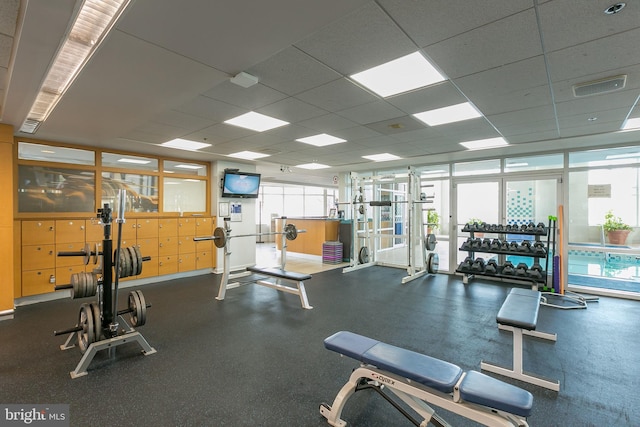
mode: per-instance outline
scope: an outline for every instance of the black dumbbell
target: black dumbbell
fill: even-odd
[[[501,244],[500,250],[504,252],[508,252],[510,247],[510,246],[509,242],[505,241],[504,240]]]
[[[490,250],[491,246],[491,239],[487,238],[485,238],[484,240],[483,238],[480,248],[481,250],[486,251]]]
[[[516,266],[514,274],[517,276],[526,276],[527,274],[528,267],[526,263],[520,263]]]
[[[487,263],[485,267],[485,273],[488,274],[498,274],[499,269],[497,263],[495,259],[490,259]]]
[[[475,250],[478,249],[480,249],[482,243],[482,239],[478,238],[475,238],[471,243],[471,248]]]
[[[471,267],[471,270],[477,272],[483,272],[485,268],[485,262],[483,258],[479,257],[477,258],[476,258]]]
[[[471,268],[473,260],[469,257],[466,257],[464,261],[458,265],[458,271],[463,272],[467,272],[471,271]]]
[[[468,238],[467,240],[463,242],[460,248],[460,250],[465,251],[467,251],[471,249],[472,238]]]
[[[521,242],[517,249],[519,253],[520,252],[524,252],[527,253],[531,251],[531,243],[529,240],[525,240]]]
[[[537,255],[545,255],[546,253],[546,251],[545,246],[543,242],[535,242],[532,248],[532,252]]]
[[[495,251],[499,251],[501,247],[501,243],[500,239],[494,239],[491,243],[490,250]]]
[[[514,267],[511,261],[505,261],[505,262],[502,267],[501,272],[501,274],[508,275],[513,275],[515,271]]]
[[[545,224],[541,222],[539,222],[536,227],[538,234],[546,234],[546,231]]]
[[[518,243],[515,241],[511,241],[509,245],[509,251],[513,252],[517,252],[518,250]]]

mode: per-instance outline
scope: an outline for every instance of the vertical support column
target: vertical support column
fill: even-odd
[[[14,148],[13,127],[9,125],[0,124],[0,181],[3,185],[3,189],[0,194],[0,269],[3,273],[0,277],[0,319],[12,318],[14,306],[14,258],[13,254],[14,244],[14,229],[13,225],[14,207],[14,169],[13,165],[14,159],[13,146]]]

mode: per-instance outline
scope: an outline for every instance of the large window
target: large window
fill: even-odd
[[[337,200],[337,189],[321,187],[271,184],[262,184],[260,191],[260,197],[258,200],[258,208],[256,211],[256,223],[269,224],[272,218],[284,216],[291,217],[321,217],[328,216],[330,209],[335,208],[335,200]]]

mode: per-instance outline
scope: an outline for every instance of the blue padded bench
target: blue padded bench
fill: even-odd
[[[411,420],[418,425],[425,425],[432,419],[440,419],[426,403],[430,403],[486,425],[507,426],[528,426],[525,419],[532,412],[533,396],[527,391],[475,371],[464,372],[457,365],[406,349],[387,344],[377,340],[346,331],[340,331],[325,339],[324,344],[326,348],[359,361],[362,365],[353,372],[348,382],[342,388],[331,406],[323,403],[320,407],[320,413],[334,426],[343,426],[347,423],[340,419],[342,410],[349,397],[356,391],[367,388],[373,388],[383,395],[382,387],[406,403],[422,417],[422,421]],[[385,396],[395,407],[400,408],[389,397]],[[402,411],[405,416],[410,417],[406,411]],[[363,380],[367,383],[364,387]]]
[[[495,373],[553,390],[559,392],[559,382],[548,380],[539,376],[525,373],[523,369],[523,334],[555,342],[558,337],[554,334],[536,331],[537,322],[542,295],[539,291],[517,288],[513,288],[509,292],[496,317],[499,329],[513,332],[513,368],[508,368],[482,361],[481,366],[482,370]]]

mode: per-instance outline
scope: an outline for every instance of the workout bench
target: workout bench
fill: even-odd
[[[429,403],[487,426],[520,427],[528,426],[526,418],[532,412],[533,396],[527,391],[475,371],[464,372],[456,365],[409,350],[397,347],[351,332],[341,331],[325,339],[324,344],[327,349],[360,361],[360,367],[354,370],[347,382],[338,393],[331,406],[325,403],[320,405],[320,412],[333,427],[343,427],[347,424],[340,417],[347,400],[357,391],[368,389],[376,391],[417,426],[425,426],[430,422],[439,427],[450,426],[437,415]],[[401,406],[397,399],[401,400],[420,416],[420,421]]]
[[[499,329],[513,332],[513,365],[511,369],[481,361],[481,370],[495,373],[543,387],[551,390],[558,391],[560,386],[559,381],[552,381],[532,374],[528,374],[523,371],[523,335],[526,335],[556,342],[557,338],[556,334],[535,331],[542,296],[539,291],[525,289],[513,288],[507,296],[496,318]]]

